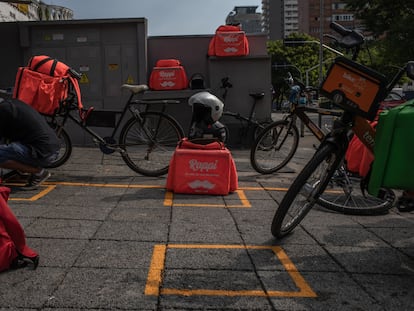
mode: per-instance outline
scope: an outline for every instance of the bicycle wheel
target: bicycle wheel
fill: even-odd
[[[58,138],[60,142],[60,147],[59,151],[58,156],[54,161],[47,166],[47,168],[54,168],[58,167],[62,165],[69,159],[72,152],[72,144],[69,136],[66,131],[62,128],[61,128],[57,134]],[[52,124],[48,124],[53,128],[56,128]]]
[[[271,227],[272,234],[276,237],[283,237],[292,231],[302,220],[314,205],[318,202],[318,198],[328,185],[329,181],[342,160],[343,155],[339,153],[338,148],[334,145],[329,143],[321,146],[304,168],[299,174],[294,181],[283,198],[274,216]]]
[[[319,197],[318,202],[323,207],[340,213],[358,215],[372,215],[385,213],[393,206],[395,199],[395,193],[390,189],[383,189],[381,197],[376,197],[372,196],[365,191],[363,192],[360,187],[361,179],[360,177],[351,175],[342,165],[335,173],[329,183],[324,193]]]
[[[287,164],[292,158],[297,150],[299,139],[299,133],[297,127],[289,122],[288,120],[280,120],[272,123],[263,130],[255,140],[251,148],[250,155],[250,161],[253,168],[258,172],[262,174],[270,174],[279,170]]]
[[[145,176],[161,176],[168,172],[169,163],[177,144],[184,136],[183,128],[171,117],[160,112],[143,112],[141,115],[143,119],[143,125],[135,118],[129,119],[122,129],[120,136],[120,145],[125,151],[121,155],[126,164],[133,170]]]

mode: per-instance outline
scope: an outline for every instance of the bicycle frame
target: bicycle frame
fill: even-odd
[[[319,126],[312,121],[306,113],[306,112],[319,113],[317,114],[328,115],[338,117],[343,113],[327,109],[302,106],[297,105],[292,103],[291,108],[291,112],[284,118],[286,119],[291,118],[290,124],[292,124],[296,121],[296,117],[300,119],[305,125],[320,142],[326,137],[324,133]]]
[[[121,114],[112,131],[111,135],[109,136],[110,140],[115,141],[114,138],[120,127],[128,111],[141,123],[142,125],[144,121],[141,116],[142,111],[138,109],[134,109],[134,106],[139,105],[145,105],[144,113],[150,111],[150,105],[155,104],[162,105],[160,112],[165,113],[167,104],[178,103],[180,101],[172,100],[153,100],[149,101],[141,100],[133,100],[134,95],[136,94],[132,93],[123,109],[120,113]],[[77,125],[88,133],[101,144],[121,153],[125,151],[121,148],[120,148],[118,144],[109,142],[102,137],[90,128],[86,123],[87,120],[83,120],[76,117],[70,112],[75,109],[66,109],[62,116],[63,120],[57,124],[60,129],[64,127],[68,119],[72,120]],[[142,127],[148,138],[152,140],[152,135],[148,133],[146,128]],[[52,122],[57,119],[54,115],[52,121]]]

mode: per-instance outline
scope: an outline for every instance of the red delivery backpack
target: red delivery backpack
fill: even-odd
[[[175,59],[164,59],[156,61],[156,64],[151,73],[149,83],[149,87],[154,90],[177,90],[186,89],[188,86],[188,80],[187,75],[184,68],[179,60]]]
[[[166,186],[167,190],[176,193],[198,194],[221,195],[226,195],[238,189],[238,178],[235,163],[230,152],[221,141],[215,141],[205,144],[200,144],[192,142],[185,138],[180,141],[177,147],[170,162]]]
[[[245,56],[249,54],[249,43],[245,32],[241,30],[240,26],[228,25],[220,25],[217,29],[214,35],[209,44],[208,55],[211,56]]]
[[[80,88],[77,79],[70,74],[70,67],[59,61],[48,56],[41,55],[39,56],[34,56],[30,59],[27,67],[20,67],[17,72],[14,89],[13,97],[22,101],[36,109],[40,113],[48,115],[53,115],[58,108],[60,104],[68,95],[69,87],[69,83],[71,83],[76,93],[80,110],[82,108]]]
[[[39,260],[38,254],[27,246],[24,231],[17,219],[8,205],[7,202],[10,191],[10,189],[6,187],[0,187],[0,272],[5,270],[23,267],[32,262],[34,270],[37,267]]]
[[[366,177],[371,169],[371,165],[374,159],[374,155],[369,150],[357,136],[358,135],[354,135],[351,140],[348,146],[345,156],[347,170],[353,173],[357,174],[361,177]],[[377,120],[370,123],[374,127],[378,124]]]

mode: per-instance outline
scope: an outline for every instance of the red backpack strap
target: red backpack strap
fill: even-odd
[[[78,80],[72,76],[70,75],[69,74],[68,78],[70,81],[73,87],[77,97],[78,107],[80,109],[84,108],[83,107],[81,96],[81,92]]]

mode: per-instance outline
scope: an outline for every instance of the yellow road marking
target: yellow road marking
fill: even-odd
[[[281,247],[277,246],[254,246],[232,245],[218,245],[208,244],[204,245],[196,244],[171,244],[167,245],[155,245],[145,289],[145,295],[162,295],[201,296],[249,296],[272,297],[304,297],[313,298],[317,296],[301,275],[293,263],[288,257]],[[162,274],[165,269],[165,260],[167,248],[190,249],[253,249],[264,250],[269,249],[273,251],[280,261],[300,291],[287,291],[273,290],[269,291],[257,290],[222,290],[200,289],[184,289],[162,288]]]
[[[170,206],[191,207],[217,207],[238,208],[249,208],[252,206],[251,205],[244,192],[244,191],[239,188],[239,189],[234,192],[237,193],[237,194],[241,203],[241,204],[234,205],[218,204],[196,203],[175,203],[174,200],[174,196],[173,192],[167,190],[164,199],[164,206]]]
[[[50,192],[56,188],[56,185],[50,185],[46,187],[47,188],[43,190],[39,193],[29,198],[12,198],[12,197],[7,200],[12,201],[35,201],[46,195]],[[43,187],[42,185],[41,187]]]

